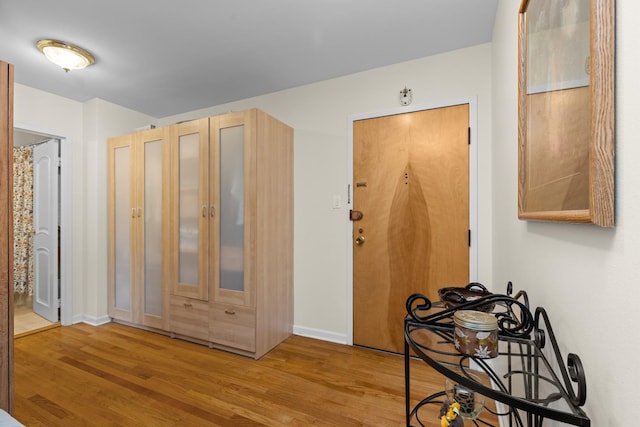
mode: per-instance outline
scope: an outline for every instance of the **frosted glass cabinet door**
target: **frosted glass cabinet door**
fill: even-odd
[[[132,214],[131,205],[131,150],[129,146],[116,148],[114,154],[114,223],[115,233],[114,237],[115,297],[114,306],[119,309],[130,310],[131,306],[131,221]]]
[[[220,129],[220,153],[219,157],[220,185],[219,195],[220,199],[219,218],[220,227],[219,232],[220,245],[219,258],[219,288],[237,291],[244,291],[244,141],[244,125]]]
[[[199,218],[201,211],[199,196],[199,134],[190,134],[179,137],[179,250],[179,283],[184,284],[198,286],[199,280],[199,258],[198,254],[199,244]]]
[[[144,154],[144,271],[144,313],[158,316],[162,316],[162,265],[163,243],[162,222],[163,218],[162,201],[163,191],[162,187],[163,179],[162,169],[163,165],[162,158],[163,144],[162,140],[144,142],[143,146]]]
[[[208,227],[209,223],[208,184],[209,173],[208,168],[208,156],[209,122],[207,118],[173,125],[171,129],[171,160],[172,164],[171,227],[172,238],[171,261],[172,268],[171,291],[172,295],[208,301],[209,296],[208,279]]]

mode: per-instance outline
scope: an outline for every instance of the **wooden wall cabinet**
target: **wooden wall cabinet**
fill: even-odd
[[[518,215],[520,219],[565,222],[589,223],[605,227],[615,226],[615,0],[595,0],[576,2],[563,2],[536,0],[522,0],[519,16],[519,110],[518,133],[519,144],[518,179]]]
[[[252,109],[168,126],[164,132],[169,135],[170,170],[168,215],[163,216],[163,248],[169,248],[165,269],[169,292],[163,300],[168,306],[168,323],[155,327],[178,336],[205,342],[212,346],[258,358],[292,334],[293,307],[293,129],[259,110]],[[137,324],[139,319],[114,305],[112,317]],[[118,175],[110,157],[110,172]],[[117,138],[125,147],[128,136]],[[110,264],[110,271],[117,271],[117,265]],[[117,241],[116,233],[109,233]]]
[[[108,145],[108,213],[109,241],[108,252],[109,314],[112,318],[153,328],[166,329],[168,325],[168,287],[169,223],[168,219],[169,205],[169,137],[165,129],[155,129],[110,139]]]

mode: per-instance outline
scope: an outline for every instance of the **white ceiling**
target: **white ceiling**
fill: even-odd
[[[158,118],[324,80],[491,41],[497,0],[142,0],[0,0],[0,59],[15,64],[15,82],[83,102],[96,97]],[[74,43],[92,52],[97,62],[87,69],[68,73],[48,62],[34,45],[41,38],[52,38]]]

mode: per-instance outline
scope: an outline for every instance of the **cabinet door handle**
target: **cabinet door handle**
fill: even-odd
[[[186,302],[183,304],[185,308],[191,308],[192,306],[192,304],[188,302]]]
[[[138,216],[139,219],[141,216],[142,208],[137,208],[138,213],[137,217]]]
[[[210,207],[210,215],[213,219],[215,216],[215,205],[212,204]]]
[[[134,218],[135,220],[136,216],[136,208],[132,208],[131,211],[131,218]]]
[[[225,309],[225,314],[231,315],[235,315],[235,311],[231,309]]]
[[[202,217],[205,218],[207,217],[207,207],[206,205],[202,205]]]

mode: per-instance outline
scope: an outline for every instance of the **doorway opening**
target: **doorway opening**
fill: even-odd
[[[68,266],[70,238],[65,226],[64,214],[69,210],[70,198],[70,187],[64,184],[63,158],[66,146],[65,138],[44,132],[40,132],[16,126],[14,130],[14,313],[14,336],[17,337],[64,324],[70,324],[69,302],[65,296],[69,295],[70,278]]]

